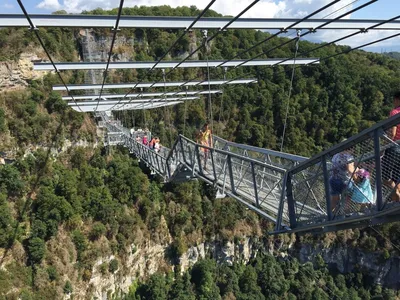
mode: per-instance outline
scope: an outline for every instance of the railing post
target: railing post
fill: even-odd
[[[382,184],[382,171],[380,147],[380,137],[382,133],[382,129],[378,129],[374,131],[374,135],[373,137],[374,141],[375,161],[375,166],[376,178],[375,180],[377,197],[376,202],[376,206],[378,211],[380,211],[383,209],[383,205]]]
[[[323,171],[324,185],[325,189],[325,193],[327,212],[327,216],[329,221],[332,220],[332,215],[331,198],[330,187],[329,178],[329,174],[327,166],[326,157],[324,154],[321,158],[321,160]]]
[[[232,165],[231,157],[232,156],[228,155],[227,160],[228,166],[230,177],[231,189],[234,195],[235,193],[236,195],[236,191],[234,181],[234,177]]]
[[[201,160],[200,155],[199,147],[196,143],[195,148],[195,155],[197,159],[199,167],[199,170],[200,174],[204,174],[203,171],[201,164]]]
[[[215,153],[214,149],[210,149],[209,151],[211,156],[212,165],[213,171],[214,179],[216,182],[217,177],[215,168],[214,155],[214,151]]]
[[[183,161],[187,164],[186,156],[185,153],[183,145],[182,139],[183,138],[179,137],[179,140],[181,148]]]
[[[286,195],[288,206],[289,217],[290,225],[291,228],[296,228],[297,226],[296,214],[295,209],[295,201],[293,195],[292,178],[292,174],[291,172],[287,172],[286,183]]]
[[[256,177],[254,165],[254,162],[251,162],[252,177],[253,183],[254,192],[255,196],[256,204],[257,207],[260,207],[258,193]]]
[[[287,187],[287,173],[286,171],[283,175],[282,189],[281,190],[280,200],[277,217],[276,227],[276,231],[279,231],[281,227],[283,214],[284,204],[286,195],[285,191]]]

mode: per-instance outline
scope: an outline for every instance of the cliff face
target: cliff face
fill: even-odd
[[[320,245],[303,244],[298,250],[290,247],[289,252],[275,252],[276,248],[274,242],[270,240],[263,241],[256,238],[244,238],[237,242],[229,241],[225,243],[216,241],[205,242],[189,248],[180,258],[179,262],[182,273],[200,260],[206,258],[214,258],[219,263],[226,263],[231,266],[234,262],[246,263],[261,253],[266,253],[278,255],[285,259],[289,257],[296,257],[301,263],[314,262],[318,254],[323,257],[329,268],[344,273],[360,270],[370,275],[374,282],[395,289],[400,287],[400,257],[392,257],[383,261],[381,253],[366,253],[361,250],[342,245],[333,246],[329,248],[324,248]],[[173,267],[168,260],[168,244],[162,245],[158,244],[148,243],[140,248],[132,245],[133,250],[122,263],[125,265],[114,274],[102,275],[98,267],[105,262],[109,263],[115,256],[109,256],[98,260],[92,270],[92,276],[89,282],[89,289],[97,299],[107,299],[108,295],[126,293],[133,282],[141,278],[146,277],[158,271],[172,271]],[[88,288],[81,286],[84,290],[75,294],[85,295]]]
[[[321,255],[324,260],[327,264],[329,268],[338,270],[341,273],[353,272],[359,270],[363,271],[370,275],[374,280],[374,282],[397,290],[400,286],[400,257],[391,257],[385,260],[381,253],[368,253],[356,248],[350,247],[346,245],[335,246],[328,248],[324,248],[319,245],[315,247],[308,244],[303,244],[299,250],[298,255],[298,259],[303,263],[310,261],[314,261],[317,255]]]
[[[32,80],[39,79],[43,78],[48,72],[38,71],[33,71],[33,63],[36,61],[42,61],[36,53],[30,52],[20,54],[20,59],[16,62],[12,61],[0,62],[0,91],[4,90],[14,90],[23,88],[28,86],[28,80]]]

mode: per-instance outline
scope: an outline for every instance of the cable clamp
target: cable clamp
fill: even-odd
[[[31,31],[36,31],[40,29],[38,28],[34,25],[33,27],[31,26],[29,26],[28,30]]]
[[[280,33],[287,33],[288,31],[289,30],[285,27],[283,29],[282,27],[280,31],[282,32]]]
[[[360,29],[360,32],[363,33],[367,33],[368,31],[368,29],[367,28],[364,28]]]
[[[122,30],[118,27],[119,28],[112,27],[111,30],[112,32],[117,31],[117,32]]]
[[[310,33],[315,33],[318,31],[314,28],[310,28],[312,29],[309,29]]]

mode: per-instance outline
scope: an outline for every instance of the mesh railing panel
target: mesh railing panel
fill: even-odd
[[[382,216],[381,212],[399,205],[397,194],[396,184],[400,179],[400,145],[389,138],[390,131],[400,120],[391,119],[366,131],[312,159],[290,171],[291,183],[291,190],[289,194],[292,195],[297,226],[305,226],[328,221],[345,221],[353,218],[359,220],[371,218],[378,214]],[[382,201],[378,201],[380,192],[382,193]],[[326,161],[326,170],[323,166]],[[379,164],[382,169],[379,173]],[[381,186],[377,185],[381,182]]]

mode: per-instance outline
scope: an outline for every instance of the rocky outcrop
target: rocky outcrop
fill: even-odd
[[[42,61],[42,59],[36,54],[32,52],[28,53],[22,53],[18,61],[16,62],[12,61],[0,62],[0,91],[5,90],[13,90],[23,88],[28,86],[28,80],[40,79],[49,72],[39,71],[33,71],[33,63]]]
[[[392,288],[397,289],[400,287],[400,261],[400,257],[391,257],[385,260],[381,253],[367,252],[345,245],[336,245],[328,248],[324,248],[319,245],[316,246],[307,244],[303,244],[299,250],[298,254],[298,258],[302,264],[309,261],[314,262],[318,254],[321,255],[324,260],[327,264],[328,268],[336,270],[341,273],[345,273],[357,271],[367,272],[376,283]]]
[[[344,273],[358,271],[367,272],[376,283],[392,288],[399,288],[400,284],[400,257],[393,257],[383,261],[381,253],[368,253],[344,245],[340,245],[324,248],[320,245],[302,244],[299,249],[292,248],[285,252],[273,253],[284,259],[291,257],[297,257],[301,263],[312,262],[316,260],[317,255],[321,255],[331,269]],[[168,244],[162,245],[149,243],[140,248],[132,245],[131,254],[122,262],[125,266],[113,274],[102,275],[99,270],[99,266],[104,263],[109,263],[115,256],[99,259],[93,268],[90,283],[93,296],[99,299],[105,299],[112,294],[119,294],[128,292],[132,283],[140,278],[146,277],[158,271],[170,271],[174,269],[167,259],[169,249]],[[226,263],[231,265],[235,262],[247,263],[261,252],[271,254],[277,250],[275,243],[270,240],[260,240],[256,238],[244,238],[238,241],[229,241],[224,243],[219,241],[204,242],[189,248],[178,260],[182,273],[191,267],[198,261],[205,258],[213,258],[219,263]]]

